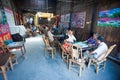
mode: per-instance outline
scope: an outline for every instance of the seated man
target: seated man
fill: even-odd
[[[68,36],[70,29],[64,29],[63,33],[64,35],[64,39],[68,38]]]
[[[51,29],[49,29],[47,33],[48,36],[50,40],[50,42],[53,42],[54,41],[54,37],[52,36],[54,36],[51,31]]]
[[[93,51],[88,53],[88,52],[84,54],[85,57],[90,58],[98,58],[108,50],[108,46],[107,46],[105,42],[104,44],[104,37],[99,36],[97,39],[97,43],[99,44],[97,48],[98,49],[96,49]]]
[[[68,35],[68,39],[66,39],[67,42],[74,43],[76,40],[75,36],[74,36],[72,31],[69,31]]]
[[[58,29],[56,25],[57,24],[54,24],[52,30],[53,30],[53,34],[56,35],[58,34]]]
[[[91,37],[86,41],[84,42],[86,42],[90,45],[88,46],[96,46],[97,45],[97,41],[98,33],[94,33],[92,37]]]
[[[51,46],[55,46],[56,45],[54,44],[58,42],[54,39],[54,34],[53,36],[51,28],[49,28],[47,34],[47,35],[49,38],[50,44]]]

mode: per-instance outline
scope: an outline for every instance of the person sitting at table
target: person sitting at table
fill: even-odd
[[[72,53],[72,44],[67,42],[68,41],[64,40],[63,46],[66,52],[70,54]]]
[[[92,37],[91,36],[88,40],[84,41],[87,42],[89,46],[97,46],[97,41],[98,33],[94,33]]]
[[[104,54],[108,49],[108,47],[104,41],[104,37],[100,36],[97,38],[97,40],[98,46],[95,50],[91,52],[87,51],[84,55],[86,56],[84,57],[91,58],[97,58]]]
[[[52,31],[50,27],[47,33],[47,34],[50,40],[50,42],[53,42],[54,40],[54,36],[53,38],[54,34],[53,36]]]
[[[65,28],[63,29],[64,39],[68,38],[68,34],[70,30],[69,28]]]
[[[65,35],[68,35],[70,30],[71,29],[66,29],[66,31]]]
[[[54,24],[52,30],[53,30],[53,34],[56,35],[58,34],[58,29],[56,25],[57,24]]]
[[[74,36],[72,31],[69,31],[68,35],[68,39],[66,39],[67,42],[74,43],[76,40],[75,36]]]

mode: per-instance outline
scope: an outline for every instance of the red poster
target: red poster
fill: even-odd
[[[10,32],[6,32],[8,33],[1,34],[0,37],[0,42],[4,42],[3,41],[12,39],[11,36]]]
[[[9,26],[8,24],[3,25],[5,24],[0,24],[0,42],[4,42],[3,41],[12,39],[11,36]]]

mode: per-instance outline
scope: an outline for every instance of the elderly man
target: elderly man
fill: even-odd
[[[91,36],[88,40],[84,41],[86,42],[90,45],[88,46],[97,46],[97,41],[98,33],[94,33],[92,37]]]
[[[50,42],[53,42],[54,40],[54,34],[53,36],[52,31],[50,27],[47,33],[48,36],[50,40]]]
[[[108,50],[108,46],[107,46],[105,42],[104,44],[104,37],[100,36],[97,38],[98,47],[93,51],[91,52],[86,51],[88,52],[86,54],[85,52],[85,57],[92,58],[98,58]]]

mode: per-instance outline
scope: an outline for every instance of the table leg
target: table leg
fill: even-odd
[[[24,53],[22,48],[21,46],[21,51],[23,57],[24,55]]]
[[[26,51],[26,49],[24,45],[23,46],[25,53]]]
[[[8,80],[7,77],[6,73],[5,66],[1,66],[1,68],[4,78],[4,80]]]

